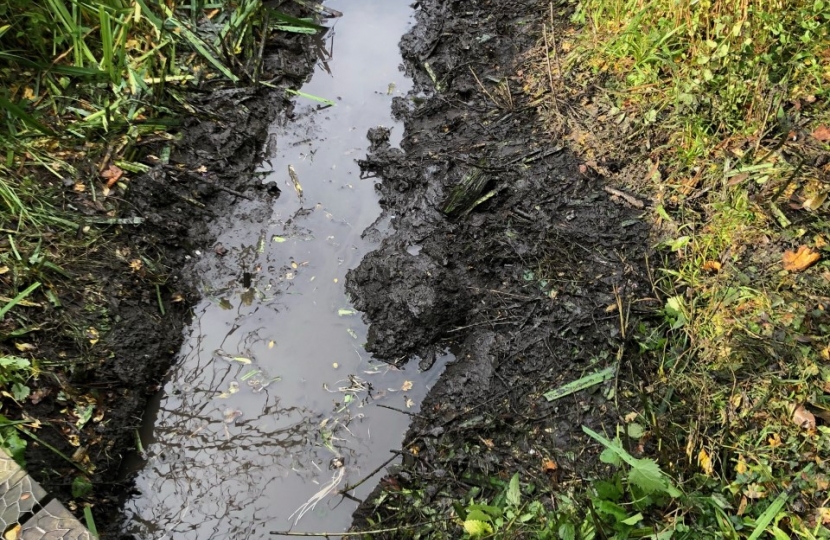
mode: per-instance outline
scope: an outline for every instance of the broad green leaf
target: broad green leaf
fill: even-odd
[[[607,464],[613,465],[617,467],[622,466],[622,461],[618,453],[614,449],[610,448],[605,448],[600,455],[600,461]]]
[[[466,519],[463,524],[464,529],[471,537],[477,537],[488,534],[493,534],[493,529],[490,524],[482,521]]]
[[[506,495],[507,504],[514,507],[518,507],[521,503],[521,495],[520,488],[519,473],[515,473],[511,479],[509,483]]]
[[[637,459],[637,464],[631,468],[628,478],[629,482],[635,485],[641,489],[646,493],[661,492],[665,492],[667,487],[666,480],[656,461],[647,458]]]
[[[626,525],[633,526],[642,521],[644,517],[642,513],[638,513],[620,522]]]
[[[493,518],[489,515],[481,510],[472,508],[468,508],[467,515],[467,520],[473,521],[486,522],[492,522]]]
[[[575,526],[571,523],[566,523],[561,525],[558,529],[558,533],[560,540],[576,540],[576,531]]]
[[[25,400],[29,396],[31,391],[29,387],[25,385],[18,382],[14,382],[12,386],[11,391],[12,395],[15,400],[19,402]]]

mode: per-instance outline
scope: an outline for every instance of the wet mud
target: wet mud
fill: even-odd
[[[619,360],[621,373],[637,372],[638,367],[608,351],[625,351],[626,336],[622,320],[634,321],[640,309],[628,309],[629,299],[649,296],[646,262],[648,229],[637,209],[609,196],[601,179],[561,142],[547,137],[517,77],[523,54],[537,42],[548,5],[528,0],[483,0],[475,2],[424,0],[418,3],[417,24],[401,41],[406,68],[416,85],[407,99],[398,100],[396,111],[406,127],[400,150],[388,145],[384,131],[370,131],[371,151],[361,165],[364,175],[380,178],[381,206],[393,229],[348,277],[347,289],[370,325],[368,351],[395,364],[416,356],[427,362],[437,351],[448,347],[457,357],[429,394],[403,445],[408,458],[402,468],[388,475],[355,515],[355,526],[364,527],[382,517],[384,526],[410,525],[416,521],[401,508],[413,507],[408,488],[423,491],[428,502],[448,505],[475,485],[487,486],[487,476],[509,477],[517,471],[550,487],[595,466],[596,459],[586,454],[581,425],[598,427],[603,419],[615,418],[616,381],[549,403],[541,394]],[[543,458],[557,463],[556,472],[546,478],[541,465]],[[389,538],[406,536],[400,530]]]

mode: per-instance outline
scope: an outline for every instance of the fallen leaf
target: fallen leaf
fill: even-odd
[[[85,336],[89,341],[91,345],[95,345],[99,340],[99,332],[93,327],[89,327],[85,332]]]
[[[719,272],[722,266],[720,262],[716,261],[708,260],[710,261],[705,261],[701,267],[703,271],[714,272]]]
[[[203,166],[198,167],[195,172],[201,173],[205,173],[207,172],[207,168],[205,165],[201,165]]]
[[[816,139],[821,142],[830,142],[830,128],[826,125],[819,126],[813,131],[812,136]]]
[[[542,463],[542,470],[545,472],[553,472],[558,469],[558,465],[553,459],[545,458]]]
[[[17,540],[21,537],[19,534],[22,528],[20,524],[16,524],[16,525],[7,531],[4,535],[4,540]]]
[[[714,465],[713,461],[709,455],[703,447],[698,454],[698,462],[701,468],[707,476],[711,475],[714,469]]]
[[[33,344],[27,343],[15,343],[15,348],[19,351],[23,352],[27,352],[35,350],[36,348]]]
[[[737,510],[737,515],[741,517],[744,513],[746,509],[748,502],[748,501],[747,497],[742,497]]]
[[[756,483],[754,483],[749,485],[744,493],[747,498],[752,499],[760,499],[765,498],[766,494],[763,487]]]
[[[792,420],[800,427],[806,429],[814,429],[816,426],[816,420],[815,416],[802,405],[798,405],[793,411]]]
[[[748,467],[743,457],[741,456],[738,461],[738,462],[735,467],[735,471],[739,474],[743,474],[747,472],[748,471]]]
[[[791,272],[799,272],[805,270],[820,260],[820,255],[816,252],[812,251],[808,246],[801,245],[796,252],[786,250],[783,256],[783,261],[784,269]]]
[[[401,390],[404,391],[408,391],[412,389],[413,385],[412,381],[404,381],[404,382],[401,387]]]
[[[818,210],[824,203],[828,196],[828,192],[824,191],[825,192],[819,192],[812,196],[806,199],[802,204],[802,208],[803,208],[811,212]]]
[[[782,446],[783,444],[779,435],[777,433],[772,436],[768,438],[768,443],[771,448],[777,448]]]
[[[29,398],[32,403],[36,405],[51,393],[51,388],[39,388],[30,394]]]
[[[111,165],[101,173],[101,177],[106,180],[107,180],[106,187],[110,188],[123,176],[124,172],[122,169],[115,165]]]
[[[143,265],[143,262],[139,259],[132,259],[134,260],[130,261],[129,266],[132,270],[133,272],[137,272],[141,270]]]

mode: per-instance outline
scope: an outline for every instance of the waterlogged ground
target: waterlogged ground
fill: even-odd
[[[292,118],[281,118],[271,130],[269,159],[262,165],[263,181],[276,183],[283,193],[271,206],[246,201],[235,208],[233,215],[217,220],[218,242],[193,253],[205,300],[196,306],[178,364],[174,367],[142,434],[145,461],[135,483],[139,494],[127,503],[125,534],[144,539],[267,538],[272,530],[341,531],[348,528],[353,510],[378,482],[375,476],[344,496],[329,493],[360,482],[394,456],[410,420],[448,357],[424,374],[412,363],[403,371],[373,360],[363,349],[367,330],[343,291],[345,276],[384,236],[384,223],[378,223],[364,240],[362,233],[381,215],[373,179],[361,179],[356,160],[366,156],[368,129],[381,125],[392,127],[392,141],[400,139],[402,129],[390,116],[392,98],[404,95],[411,85],[401,72],[398,42],[411,24],[409,0],[354,0],[329,4],[344,14],[320,44],[317,70],[302,92],[335,100],[334,107],[300,96]]]

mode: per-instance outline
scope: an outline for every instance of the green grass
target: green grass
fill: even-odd
[[[49,370],[74,370],[72,363],[58,358],[41,358],[28,337],[46,327],[77,342],[81,356],[100,336],[98,330],[61,316],[62,298],[77,301],[80,293],[90,314],[107,314],[106,299],[96,291],[84,289],[66,269],[98,264],[87,255],[112,232],[111,225],[117,222],[117,201],[129,187],[129,179],[150,169],[143,161],[151,138],[169,146],[182,119],[200,114],[189,102],[189,92],[227,86],[254,86],[271,84],[261,79],[264,45],[278,33],[316,33],[321,27],[310,20],[296,18],[264,6],[260,0],[171,0],[10,0],[0,3],[0,355],[1,409],[13,418],[25,409],[25,383]],[[92,203],[105,202],[112,218],[90,219],[77,211],[71,191],[87,193]],[[21,429],[0,426],[0,444],[21,458]]]
[[[828,197],[830,186],[829,146],[825,129],[830,126],[830,3],[820,0],[584,0],[570,7],[570,24],[557,28],[557,43],[544,45],[526,81],[526,90],[538,97],[543,118],[552,131],[569,138],[575,150],[589,160],[622,162],[624,187],[649,196],[654,203],[646,215],[652,223],[659,260],[652,260],[653,294],[664,308],[641,322],[633,335],[639,347],[639,362],[653,372],[653,384],[633,395],[644,407],[620,419],[618,430],[624,440],[631,424],[638,426],[628,443],[641,445],[675,481],[681,495],[660,499],[646,497],[627,481],[624,470],[591,480],[591,486],[574,498],[593,510],[571,512],[577,538],[830,538],[826,455],[830,438],[830,316],[830,287]],[[547,93],[597,105],[602,118],[576,108],[565,112]],[[786,255],[801,248],[818,257],[808,265],[788,265]],[[620,125],[614,139],[604,140],[602,124]],[[597,134],[581,131],[579,124],[593,126]]]

